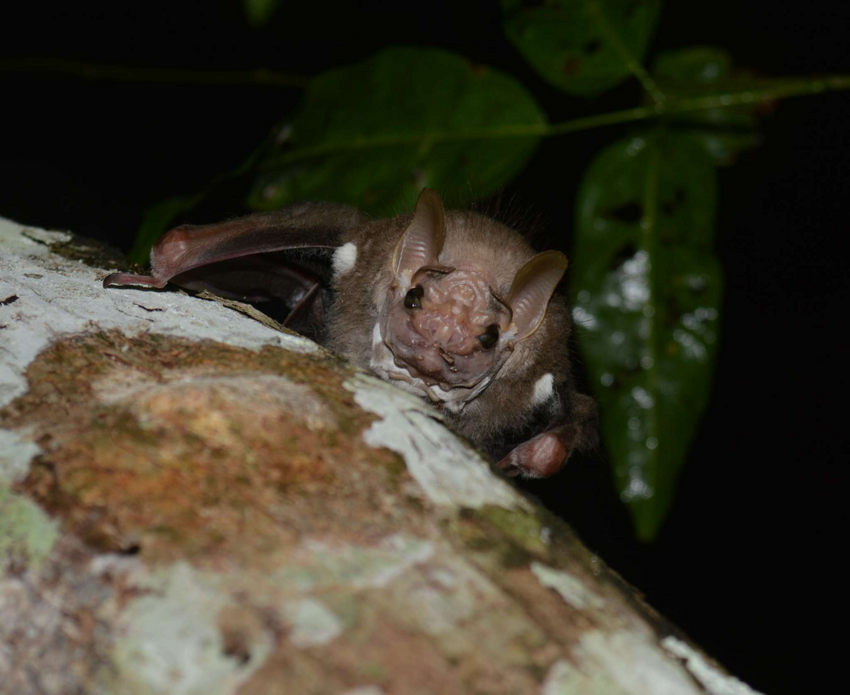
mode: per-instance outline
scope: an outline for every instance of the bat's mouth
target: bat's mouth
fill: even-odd
[[[384,376],[391,380],[407,385],[409,389],[426,396],[436,404],[444,403],[451,410],[458,411],[468,402],[480,394],[491,381],[490,376],[484,375],[475,381],[459,384],[447,383],[421,373],[414,367],[394,357],[395,371],[388,369]]]
[[[458,383],[444,377],[443,372],[447,369],[451,375],[456,359],[440,348],[435,348],[445,365],[444,369],[441,364],[437,369],[427,371],[423,369],[421,364],[401,358],[390,347],[396,367],[405,370],[412,378],[420,380],[429,386],[438,386],[446,390],[454,388],[473,388],[477,380]],[[419,357],[425,357],[420,353]]]
[[[385,339],[385,344],[392,355],[394,365],[400,370],[404,370],[411,378],[419,380],[428,386],[436,386],[445,390],[456,389],[472,389],[491,371],[493,360],[491,355],[478,352],[458,353],[435,341],[429,344],[418,341],[411,345],[403,342],[394,336]]]
[[[406,391],[429,398],[433,403],[445,405],[448,409],[456,412],[482,392],[491,381],[490,373],[492,369],[485,369],[473,375],[461,374],[458,364],[464,358],[439,347],[412,353],[402,348],[398,353],[393,348],[398,349],[398,343],[391,339],[387,341],[383,337],[380,325],[376,323],[373,333],[373,354],[370,363],[371,369],[382,378],[393,381]],[[428,359],[417,359],[418,354]],[[426,360],[429,367],[423,365]]]

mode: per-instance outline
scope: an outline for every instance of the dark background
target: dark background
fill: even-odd
[[[526,487],[576,527],[582,538],[666,615],[751,686],[767,693],[819,692],[836,687],[848,640],[830,637],[831,627],[846,631],[846,581],[839,565],[847,547],[850,440],[847,424],[847,258],[850,93],[784,100],[763,122],[764,144],[721,172],[717,247],[728,276],[714,396],[684,474],[673,510],[656,544],[641,546],[632,540],[627,511],[619,504],[604,457],[576,459],[555,479]],[[0,70],[0,215],[41,227],[69,229],[128,249],[145,208],[173,194],[201,191],[215,174],[235,168],[297,102],[300,91],[256,86],[166,84],[85,80],[48,73],[13,73],[7,61]],[[247,69],[262,66],[305,75],[362,59],[386,44],[439,45],[514,74],[531,89],[553,122],[637,104],[641,93],[632,82],[591,103],[567,97],[542,82],[503,38],[496,2],[287,4],[264,31],[249,30],[236,2],[138,3],[119,8],[87,2],[60,9],[41,3],[31,10],[0,11],[0,59],[49,57],[158,68]],[[722,0],[710,3],[668,1],[651,52],[709,42],[729,49],[738,64],[770,76],[850,72],[850,3],[763,3]],[[545,141],[526,171],[504,193],[515,205],[546,221],[549,241],[568,250],[577,182],[594,152],[629,129],[623,125]],[[220,214],[240,213],[237,200],[222,200]]]

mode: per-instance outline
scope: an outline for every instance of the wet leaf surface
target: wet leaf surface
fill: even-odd
[[[502,0],[505,33],[516,48],[544,79],[570,94],[592,96],[615,86],[630,75],[640,71],[640,65],[654,31],[662,0],[555,0],[547,2],[529,2],[525,0]]]
[[[249,198],[251,208],[271,209],[308,199],[350,203],[378,217],[408,212],[425,185],[439,190],[449,205],[469,202],[470,197],[486,196],[512,179],[523,167],[539,142],[538,136],[493,138],[484,131],[541,125],[545,118],[532,97],[518,81],[485,65],[474,64],[459,55],[436,49],[388,48],[359,64],[327,71],[312,80],[300,108],[285,136],[259,163],[260,177]]]
[[[596,396],[600,399],[602,434],[623,500],[630,506],[638,535],[646,541],[656,534],[672,501],[678,472],[684,463],[710,393],[717,340],[718,310],[721,298],[722,271],[713,250],[715,198],[715,167],[698,138],[687,134],[657,130],[618,141],[599,153],[586,173],[579,193],[573,271],[574,316],[583,358]]]

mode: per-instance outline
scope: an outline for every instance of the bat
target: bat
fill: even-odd
[[[427,187],[420,195],[413,214],[375,221],[352,207],[328,203],[304,203],[211,225],[184,225],[167,232],[151,249],[151,276],[114,273],[104,278],[104,287],[138,285],[161,288],[168,283],[267,306],[276,305],[285,313],[285,325],[317,339],[355,364],[434,404],[452,429],[494,457],[497,467],[510,476],[549,477],[561,469],[573,451],[593,449],[598,440],[596,407],[592,399],[576,390],[569,362],[570,315],[563,297],[554,293],[567,268],[567,256],[555,250],[536,254],[519,233],[482,214],[466,211],[445,211],[440,195]]]

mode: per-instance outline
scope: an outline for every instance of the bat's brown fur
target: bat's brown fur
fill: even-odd
[[[506,440],[517,438],[541,417],[541,410],[550,409],[542,418],[562,418],[575,426],[574,448],[588,449],[596,444],[595,407],[591,399],[575,391],[567,348],[571,329],[570,314],[563,298],[555,294],[551,300],[545,317],[537,332],[520,342],[494,382],[459,413],[445,412],[446,420],[454,430],[489,451],[496,453]],[[345,355],[358,366],[368,369],[372,353],[372,329],[378,318],[378,307],[393,279],[390,260],[400,237],[411,221],[412,215],[379,220],[342,232],[341,243],[353,243],[357,248],[357,262],[349,272],[333,279],[335,301],[328,323],[328,343],[331,348]],[[517,232],[479,213],[450,211],[446,213],[446,240],[439,258],[440,263],[451,266],[460,258],[472,257],[495,272],[499,285],[495,290],[502,296],[507,296],[517,271],[535,252]],[[551,373],[558,397],[536,407],[532,406],[535,385],[546,373]]]
[[[271,213],[263,213],[212,225],[178,227],[164,236],[152,251],[152,277],[117,273],[106,278],[104,286],[134,284],[161,287],[168,281],[232,296],[262,287],[277,288],[282,300],[306,293],[317,309],[310,316],[322,317],[322,299],[314,280],[278,270],[293,267],[292,258],[280,258],[280,253],[325,253],[347,245],[349,263],[340,263],[330,279],[334,300],[323,321],[327,344],[364,369],[370,369],[375,328],[390,302],[400,301],[392,291],[398,269],[393,267],[395,248],[415,217],[411,215],[372,221],[356,209],[335,204],[303,203]],[[574,449],[587,449],[596,444],[596,411],[592,399],[575,391],[568,353],[571,319],[564,299],[554,294],[536,331],[514,341],[499,341],[494,353],[501,366],[485,389],[458,408],[445,407],[446,422],[455,430],[495,456],[502,457],[500,466],[513,472],[542,477],[557,472]],[[445,220],[445,237],[435,262],[446,267],[474,266],[486,269],[490,289],[500,301],[509,296],[520,268],[536,255],[521,234],[477,212],[443,212],[438,195],[426,189],[423,219]],[[559,253],[556,267],[562,274],[566,261]],[[559,274],[547,285],[549,297]],[[549,373],[552,389],[546,389]],[[536,306],[545,308],[538,298]]]

